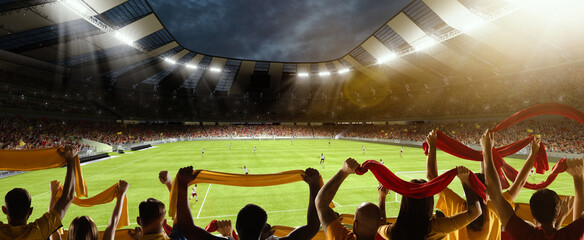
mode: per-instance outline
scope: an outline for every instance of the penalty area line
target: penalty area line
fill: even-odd
[[[202,203],[199,211],[196,218],[198,219],[201,213],[203,207],[205,203],[206,199],[207,196],[211,186],[211,184],[209,184],[209,186],[206,192],[204,199]]]

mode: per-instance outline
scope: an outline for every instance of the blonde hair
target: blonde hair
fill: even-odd
[[[99,238],[98,231],[96,226],[93,220],[88,216],[81,216],[77,217],[72,221],[68,231],[67,240],[98,240]]]

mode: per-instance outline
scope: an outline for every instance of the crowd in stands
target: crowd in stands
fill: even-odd
[[[454,139],[466,145],[479,145],[479,141],[476,137],[484,127],[493,128],[498,122],[447,122],[445,123],[432,123],[418,124],[396,125],[365,125],[353,126],[343,135],[347,137],[370,138],[411,141],[416,142],[423,141],[426,133],[432,130],[439,130]],[[531,135],[536,135],[541,137],[546,146],[546,150],[550,152],[575,153],[584,153],[584,142],[581,138],[584,134],[584,126],[577,122],[572,120],[546,120],[544,121],[525,121],[498,132],[499,140],[500,144],[509,144],[518,141]]]
[[[134,124],[126,124],[109,122],[61,120],[43,118],[39,119],[32,119],[17,117],[0,119],[0,130],[6,134],[0,135],[0,149],[26,149],[47,148],[67,144],[74,145],[81,150],[87,150],[91,146],[80,143],[81,139],[87,139],[115,146],[122,144],[128,144],[172,138],[207,138],[254,137],[322,137],[331,138],[347,130],[342,136],[349,137],[386,139],[419,142],[423,140],[426,133],[432,130],[439,130],[454,139],[464,144],[477,146],[479,143],[476,137],[484,127],[494,127],[497,122],[449,122],[399,125],[323,125],[319,126],[283,125],[266,124],[262,125],[204,125]],[[556,120],[528,121],[517,124],[498,133],[501,144],[510,144],[531,135],[536,135],[541,137],[546,145],[546,150],[550,152],[573,153],[584,153],[584,142],[579,137],[584,135],[584,126],[572,120]]]

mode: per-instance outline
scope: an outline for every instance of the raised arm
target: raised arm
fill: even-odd
[[[316,207],[320,221],[324,230],[328,229],[328,225],[336,219],[338,218],[337,214],[330,208],[329,204],[330,204],[343,181],[346,179],[349,174],[355,173],[355,169],[361,165],[351,157],[344,162],[342,169],[337,172],[320,190],[316,198]]]
[[[559,230],[560,229],[562,224],[566,218],[572,211],[572,202],[573,198],[572,196],[568,196],[561,199],[560,206],[560,214],[554,224],[554,228]]]
[[[386,200],[386,196],[387,196],[389,192],[387,188],[386,188],[382,185],[381,185],[377,187],[378,191],[379,199],[379,206],[381,217],[381,225],[385,225],[387,223],[386,216],[386,212],[385,208],[386,204],[385,205]]]
[[[193,166],[188,166],[190,167],[181,168],[177,174],[176,180],[175,184],[178,184],[177,215],[175,224],[178,229],[182,234],[182,235],[188,239],[207,240],[219,239],[223,240],[226,238],[214,236],[203,229],[195,225],[192,216],[190,208],[188,202],[188,184],[195,179],[199,172],[193,173]]]
[[[162,184],[166,185],[169,191],[170,192],[172,188],[172,180],[171,180],[169,172],[165,170],[166,171],[160,171],[159,174],[159,179]]]
[[[321,187],[320,184],[320,175],[317,170],[312,168],[305,169],[305,174],[302,176],[304,181],[308,184],[310,193],[309,196],[309,203],[307,213],[307,224],[298,228],[293,231],[287,236],[279,239],[286,240],[297,240],[312,239],[318,232],[320,227],[320,223],[318,215],[315,204],[315,200],[318,193]]]
[[[56,194],[59,188],[60,184],[58,181],[55,181],[54,185],[52,181],[50,184],[51,194],[49,206],[49,211],[53,208],[56,202],[55,198],[55,194]],[[50,237],[49,240],[61,240],[61,236],[59,231],[55,231]]]
[[[575,193],[573,207],[574,211],[573,216],[575,220],[579,218],[584,217],[584,191],[583,168],[583,159],[570,159],[566,160],[567,168],[566,172],[573,177]]]
[[[427,177],[428,181],[429,181],[439,176],[438,175],[438,174],[436,158],[436,143],[437,135],[434,129],[428,135],[426,138],[426,144],[427,142],[429,148],[427,158]]]
[[[501,185],[492,157],[492,150],[494,139],[493,132],[487,130],[482,136],[480,140],[483,152],[483,159],[485,170],[485,175],[486,185],[488,193],[494,204],[499,216],[502,226],[506,226],[508,221],[515,214],[510,204],[506,201],[502,195],[501,189]]]
[[[521,190],[525,184],[529,175],[530,171],[533,167],[536,157],[540,147],[541,140],[536,137],[531,143],[531,150],[530,154],[521,169],[515,180],[512,184],[507,192],[511,195],[512,199],[515,200],[519,194]]]
[[[119,222],[122,210],[122,206],[124,198],[128,189],[129,185],[126,181],[122,180],[119,180],[117,188],[118,188],[118,192],[115,206],[113,211],[109,222],[104,232],[103,239],[104,240],[113,240],[115,235],[115,231]]]
[[[72,146],[66,146],[62,149],[58,149],[57,151],[61,157],[67,160],[67,171],[66,175],[62,194],[55,204],[53,208],[59,215],[62,221],[64,217],[68,208],[72,202],[74,197],[75,184],[75,169],[74,167],[75,159],[78,153],[78,150]]]
[[[483,200],[479,198],[478,199],[478,195],[474,193],[472,189],[470,184],[469,177],[472,172],[467,168],[463,166],[457,166],[457,176],[460,180],[463,186],[463,189],[465,193],[466,198],[467,206],[471,206],[467,211],[468,216],[474,220],[475,219],[479,216],[481,215],[482,211],[479,201]],[[475,211],[477,210],[473,208],[478,202],[479,206],[479,211]]]
[[[476,201],[469,205],[468,204],[467,211],[459,213],[453,216],[447,217],[437,218],[436,221],[437,224],[434,226],[440,232],[449,233],[457,230],[466,226],[473,221],[483,213],[481,209],[478,201]]]

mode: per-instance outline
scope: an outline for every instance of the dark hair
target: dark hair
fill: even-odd
[[[558,215],[560,206],[560,199],[556,192],[552,190],[548,189],[540,189],[533,194],[530,199],[530,206],[531,212],[533,216],[536,220],[542,224],[551,224],[555,220]]]
[[[411,197],[402,196],[402,199],[398,216],[395,223],[391,228],[391,239],[406,239],[421,240],[425,239],[429,230],[429,224],[434,207],[434,200],[433,196],[420,199],[411,198]],[[414,179],[409,182],[416,183],[425,183],[426,181],[422,179]]]
[[[20,188],[14,188],[5,195],[5,202],[8,213],[11,219],[18,220],[26,220],[27,215],[29,211],[31,204],[31,198],[27,190]]]
[[[166,214],[165,205],[160,201],[154,198],[148,198],[140,203],[139,206],[139,215],[141,222],[142,226],[146,226],[148,225],[154,221],[161,218],[162,217]]]
[[[99,238],[98,231],[96,226],[94,222],[90,217],[86,216],[81,216],[75,218],[71,223],[68,232],[67,240],[98,240]]]
[[[482,231],[482,229],[486,221],[488,221],[488,211],[487,207],[484,202],[478,195],[478,194],[468,186],[467,185],[463,185],[464,191],[466,195],[467,201],[468,202],[473,202],[477,201],[481,204],[480,205],[482,212],[482,214],[466,226],[466,228],[476,232]],[[485,185],[485,175],[482,173],[475,173],[476,177]]]
[[[259,238],[266,223],[267,219],[267,214],[260,206],[253,204],[248,204],[239,211],[237,216],[236,223],[236,229],[241,239],[254,239],[254,240]]]

